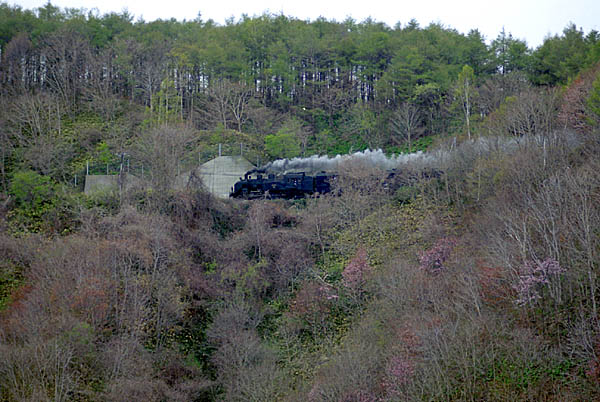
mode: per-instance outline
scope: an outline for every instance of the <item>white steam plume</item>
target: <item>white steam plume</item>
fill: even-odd
[[[315,155],[310,157],[303,158],[279,159],[262,166],[259,170],[276,174],[291,171],[302,171],[313,174],[323,171],[330,172],[337,172],[342,165],[355,162],[367,164],[370,166],[386,170],[394,169],[406,164],[413,163],[425,162],[434,158],[432,154],[420,152],[408,154],[401,154],[388,157],[381,149],[372,151],[368,150],[345,155],[338,155],[334,157],[322,156]]]
[[[409,167],[413,169],[433,168],[442,170],[455,158],[463,158],[468,155],[482,157],[488,154],[497,152],[512,153],[518,148],[524,146],[534,147],[545,152],[546,147],[561,140],[570,150],[579,145],[579,139],[570,132],[557,132],[547,136],[501,137],[486,137],[465,141],[459,144],[452,142],[431,151],[388,156],[380,149],[372,151],[370,150],[332,157],[316,155],[304,158],[280,159],[269,163],[256,170],[277,174],[293,171],[303,171],[310,175],[323,171],[331,173],[338,172],[343,165],[355,162],[384,170],[399,169]]]

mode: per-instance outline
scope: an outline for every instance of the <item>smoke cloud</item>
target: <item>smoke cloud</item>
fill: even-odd
[[[400,167],[409,164],[419,164],[434,159],[433,154],[420,152],[408,154],[393,155],[388,157],[381,149],[376,150],[367,150],[345,155],[338,155],[334,157],[329,157],[325,155],[321,156],[316,155],[304,158],[281,159],[268,163],[257,170],[266,171],[264,172],[278,174],[293,171],[303,171],[312,174],[323,171],[330,172],[337,172],[343,165],[355,163],[366,165],[384,170],[388,170]]]
[[[544,151],[549,144],[562,141],[567,148],[572,149],[579,145],[579,139],[571,132],[561,132],[546,136],[506,137],[487,137],[465,141],[459,144],[453,141],[445,144],[432,151],[388,156],[380,149],[376,150],[370,150],[332,157],[316,155],[304,158],[282,159],[276,160],[252,171],[262,171],[268,173],[279,174],[302,171],[308,174],[315,174],[322,171],[333,173],[338,172],[343,166],[355,163],[360,166],[368,166],[385,170],[409,168],[414,169],[439,169],[443,170],[457,158],[464,158],[469,155],[479,157],[498,152],[511,153],[518,147],[527,146],[532,146]]]

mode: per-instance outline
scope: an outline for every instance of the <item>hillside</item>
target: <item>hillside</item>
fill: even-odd
[[[586,34],[572,24],[534,50],[504,31],[489,45],[475,29],[466,35],[436,23],[423,28],[415,21],[392,28],[374,21],[306,21],[267,14],[219,25],[210,20],[134,22],[127,13],[102,15],[47,6],[34,10],[0,4],[0,401],[51,400],[172,401],[389,401],[410,400],[587,401],[600,399],[600,285],[600,37],[595,30]],[[346,154],[369,149],[385,162],[340,158],[333,192],[320,197],[297,200],[220,200],[201,188],[174,189],[176,175],[217,155],[218,150],[264,164],[285,158]],[[115,174],[125,166],[150,185],[83,195],[85,174]],[[391,182],[388,167],[399,167]]]

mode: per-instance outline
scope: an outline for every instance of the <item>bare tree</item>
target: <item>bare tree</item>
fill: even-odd
[[[317,245],[321,253],[321,258],[325,257],[327,247],[329,246],[327,237],[328,231],[335,225],[334,217],[335,213],[332,206],[333,202],[332,197],[320,197],[307,200],[307,207],[305,213],[298,229],[303,231],[311,243]]]
[[[249,119],[249,103],[253,93],[252,88],[243,83],[232,82],[226,79],[219,79],[210,83],[206,96],[199,108],[201,119],[201,125],[208,127],[213,128],[219,125],[226,129],[233,127],[239,131],[242,131],[243,124]]]
[[[475,78],[473,69],[466,64],[458,76],[458,80],[455,86],[454,94],[460,104],[464,114],[468,138],[471,139],[471,127],[470,123],[471,119],[471,115],[477,93],[474,82]]]
[[[15,143],[23,147],[25,160],[36,170],[44,174],[64,179],[67,171],[67,163],[73,152],[72,146],[61,135],[61,114],[60,101],[51,94],[38,93],[33,95],[25,94],[15,99],[9,106],[10,113],[6,127]]]
[[[2,184],[2,192],[7,193],[7,175],[6,173],[7,161],[12,152],[14,144],[14,136],[10,132],[6,115],[3,113],[0,117],[0,173]],[[4,97],[0,97],[0,108],[7,111],[8,107]]]
[[[507,97],[515,96],[521,92],[529,89],[531,85],[526,75],[521,72],[512,72],[507,74],[496,74],[486,80],[479,89],[479,95],[478,104],[480,112],[484,115],[488,115],[498,108]]]
[[[419,133],[420,125],[422,119],[419,107],[412,103],[408,102],[404,102],[398,106],[391,118],[391,126],[393,134],[391,138],[397,145],[401,145],[405,139],[408,143],[409,153],[412,149],[412,142]]]
[[[547,137],[551,136],[556,128],[556,118],[560,103],[560,95],[558,91],[554,89],[529,89],[518,94],[517,96],[507,97],[501,106],[496,112],[492,114],[488,120],[488,129],[493,133],[499,135],[511,135],[517,137],[521,137],[527,135],[539,135],[543,137]]]
[[[179,163],[190,149],[195,139],[195,132],[186,126],[167,126],[165,125],[142,132],[138,137],[133,151],[136,156],[144,165],[148,167],[152,186],[158,194],[165,194],[173,187],[178,171]]]
[[[260,341],[256,328],[260,320],[244,301],[239,301],[224,308],[216,314],[211,327],[208,332],[208,337],[217,349],[213,355],[212,360],[219,373],[219,380],[225,388],[227,400],[237,401],[252,400],[276,400],[281,398],[281,393],[286,380],[277,366],[275,352]]]
[[[114,51],[111,47],[98,54],[90,54],[89,78],[85,83],[83,94],[90,104],[91,109],[103,116],[106,120],[111,121],[115,119],[118,110],[120,102],[116,92],[117,86],[114,80],[112,61],[115,57]]]
[[[42,52],[45,58],[45,64],[47,71],[47,80],[50,87],[60,101],[66,107],[67,111],[72,111],[76,109],[87,77],[86,70],[89,66],[90,61],[87,57],[90,55],[89,44],[85,38],[74,31],[65,31],[48,36],[44,41],[44,45]]]
[[[343,109],[349,105],[352,100],[352,95],[346,90],[341,85],[333,85],[326,87],[316,87],[320,89],[313,95],[313,104],[318,107],[322,108],[326,113],[330,128],[333,128],[335,114],[340,112]]]
[[[243,83],[234,83],[231,89],[229,101],[229,106],[238,131],[242,132],[242,127],[248,118],[248,104],[253,92],[252,88]]]
[[[22,33],[13,37],[2,53],[2,65],[0,69],[0,82],[10,88],[18,90],[23,90],[29,87],[31,74],[31,61],[32,45],[27,34]]]
[[[136,57],[133,62],[136,64],[135,67],[139,72],[140,76],[136,77],[136,81],[142,84],[144,98],[143,102],[149,107],[151,112],[154,112],[156,105],[155,95],[160,89],[162,81],[166,78],[168,45],[163,42],[155,43],[151,46],[136,46],[135,42],[124,44],[137,52]]]

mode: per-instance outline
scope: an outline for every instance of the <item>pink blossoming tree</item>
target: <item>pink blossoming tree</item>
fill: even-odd
[[[386,390],[389,396],[395,399],[402,397],[402,388],[411,382],[415,373],[414,363],[410,360],[400,355],[396,355],[391,358],[387,364],[385,374],[384,380],[382,384]]]
[[[368,263],[366,250],[363,248],[359,248],[354,258],[346,266],[342,274],[344,286],[353,291],[361,293],[368,276],[371,272],[372,268]]]
[[[438,240],[432,248],[420,254],[420,268],[429,273],[433,274],[437,274],[443,271],[445,267],[444,264],[451,254],[457,243],[456,239],[452,237],[445,237]]]
[[[541,294],[544,288],[548,287],[554,279],[566,270],[560,266],[559,262],[551,258],[539,262],[527,261],[521,268],[518,282],[514,287],[518,295],[516,303],[521,306],[532,304],[541,298]]]

